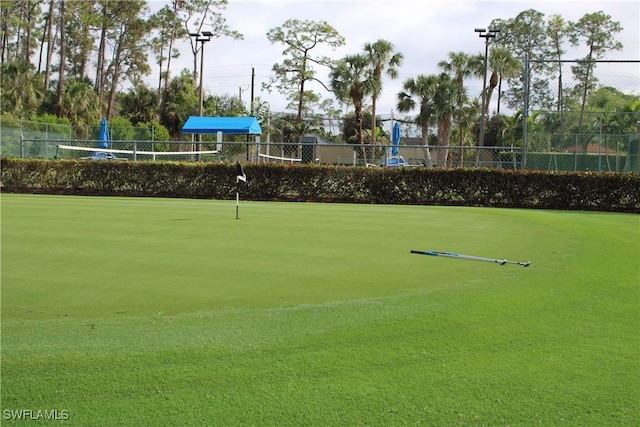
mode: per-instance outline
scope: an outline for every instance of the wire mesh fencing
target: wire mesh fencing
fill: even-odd
[[[535,60],[529,61],[525,60],[525,81],[529,82],[525,87],[525,124],[523,139],[525,168],[569,171],[640,172],[640,61],[635,60],[623,61],[561,61]]]

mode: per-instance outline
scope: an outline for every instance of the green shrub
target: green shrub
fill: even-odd
[[[360,203],[448,205],[634,212],[640,213],[640,175],[631,173],[519,171],[496,169],[482,169],[366,168],[341,166],[250,164],[244,166],[249,182],[237,187],[235,180],[235,165],[230,163],[116,162],[62,160],[57,161],[19,159],[3,157],[1,161],[3,192],[102,195],[154,196],[188,198],[234,199],[236,190],[241,191],[243,200],[306,201]]]

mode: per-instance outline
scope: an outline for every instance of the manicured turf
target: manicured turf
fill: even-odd
[[[640,216],[621,214],[443,207],[241,202],[240,219],[235,219],[235,202],[194,200],[5,195],[1,195],[2,425],[25,425],[17,417],[59,416],[66,425],[444,425],[637,425],[640,421]],[[531,262],[531,267],[409,254],[410,249],[448,251],[464,254]]]

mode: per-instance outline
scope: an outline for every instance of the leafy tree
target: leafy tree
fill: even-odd
[[[529,103],[532,108],[549,109],[552,105],[552,99],[549,88],[548,71],[549,66],[543,62],[535,62],[541,60],[549,59],[549,46],[547,38],[544,14],[530,8],[518,14],[515,18],[506,20],[499,19],[492,21],[490,28],[500,28],[500,33],[493,45],[503,47],[509,51],[513,57],[521,59],[527,56],[531,61],[530,66],[529,81],[525,81],[523,73],[513,78],[508,79],[509,89],[505,94],[505,100],[510,108],[518,108],[523,105],[525,90],[529,95]]]
[[[63,116],[63,105],[62,107],[66,72],[66,56],[67,50],[66,35],[66,31],[60,31],[60,48],[59,53],[58,78],[56,94],[53,106],[59,116]],[[63,29],[66,27],[65,0],[60,0],[58,13],[59,17],[59,28]]]
[[[145,140],[162,141],[171,141],[170,135],[167,128],[160,123],[156,121],[149,122],[139,123],[135,126],[140,129],[144,129],[143,135]],[[156,147],[157,150],[157,144]]]
[[[181,134],[181,130],[188,117],[195,114],[198,110],[199,104],[199,98],[196,92],[196,86],[192,74],[187,69],[183,69],[179,76],[174,78],[170,81],[166,95],[167,96],[165,109],[161,119],[161,123],[166,126],[173,138],[178,138]]]
[[[45,72],[44,85],[44,91],[48,92],[50,88],[50,84],[54,46],[55,46],[53,33],[54,23],[55,0],[49,0],[48,11],[45,15],[45,19],[44,32],[42,42],[40,49],[40,61],[38,66],[38,70],[40,73],[41,67],[42,55],[43,51],[46,51],[45,67],[44,74]]]
[[[584,61],[579,63],[571,68],[575,78],[580,82],[575,88],[580,91],[581,102],[580,117],[580,125],[582,124],[588,92],[595,89],[597,81],[593,75],[594,61],[602,58],[611,51],[616,50],[621,50],[624,45],[615,39],[615,35],[620,32],[622,28],[619,22],[612,21],[610,16],[602,12],[597,12],[590,14],[584,15],[580,20],[571,26],[570,35],[570,41],[573,46],[578,46],[582,42],[587,45],[588,51]]]
[[[640,115],[637,111],[637,106],[640,105],[640,100],[637,96],[625,94],[614,88],[610,87],[602,87],[589,95],[588,102],[589,109],[602,112],[602,121],[603,133],[607,135],[614,135],[617,137],[624,135],[637,134],[640,121]]]
[[[177,3],[176,8],[184,26],[185,34],[198,34],[203,31],[207,31],[211,32],[213,38],[230,37],[237,40],[243,38],[243,35],[237,31],[230,29],[221,11],[225,9],[229,0],[182,0]],[[189,37],[193,59],[193,77],[194,81],[198,81],[198,55],[205,44],[196,41],[195,38]]]
[[[118,116],[113,118],[109,120],[110,139],[116,141],[130,141],[135,139],[136,135],[136,131],[133,125],[128,118],[122,116]],[[94,128],[99,128],[99,124],[97,124]],[[126,147],[125,145],[124,149],[129,149],[132,147]]]
[[[559,15],[552,15],[547,22],[546,33],[549,40],[551,57],[557,60],[557,70],[556,70],[558,78],[557,91],[557,110],[560,111],[563,105],[563,101],[562,60],[563,56],[566,52],[563,47],[565,39],[568,35],[569,24]]]
[[[22,0],[20,1],[4,1],[0,2],[0,46],[0,65],[4,64],[11,61],[19,61],[30,62],[31,56],[34,53],[37,42],[38,30],[37,22],[40,17],[40,6],[43,0]]]
[[[371,129],[376,130],[376,108],[377,100],[382,90],[382,77],[383,73],[393,79],[398,78],[398,68],[402,65],[404,58],[403,54],[398,52],[394,52],[394,47],[392,43],[382,39],[380,39],[373,43],[366,43],[364,47],[365,53],[368,57],[374,78],[378,80],[375,91],[371,95],[372,102],[371,107],[372,114],[371,121]],[[372,136],[371,142],[375,144],[375,131]]]
[[[65,30],[67,34],[67,44],[68,78],[83,78],[88,76],[88,70],[94,49],[93,30],[98,26],[100,17],[95,8],[95,1],[73,1],[67,4],[67,14],[68,18]],[[48,44],[48,49],[53,47]]]
[[[224,95],[215,95],[207,97],[204,102],[204,110],[207,115],[218,116],[238,117],[248,115],[245,107],[241,100],[236,96],[226,94]]]
[[[179,57],[180,52],[174,45],[177,40],[184,38],[188,35],[186,30],[181,24],[178,14],[179,6],[183,4],[183,0],[171,0],[171,6],[165,6],[154,15],[150,17],[150,24],[152,28],[156,30],[155,35],[152,40],[152,49],[157,60],[159,70],[158,79],[158,89],[160,104],[160,115],[162,115],[166,98],[165,95],[170,77],[171,60]]]
[[[19,5],[17,1],[13,1],[4,1],[0,2],[0,66],[3,66],[11,60],[15,60],[15,58],[10,55],[15,55],[15,49],[12,53],[12,43],[15,37],[19,20],[16,16]]]
[[[33,114],[28,117],[30,121],[41,123],[45,124],[58,125],[69,127],[71,123],[67,117],[63,117],[61,118],[49,113],[45,113],[43,114]]]
[[[306,87],[307,82],[316,81],[328,90],[324,83],[317,79],[314,65],[333,67],[334,61],[327,56],[314,56],[314,49],[326,46],[335,48],[344,45],[345,39],[330,25],[324,21],[318,22],[306,20],[289,19],[281,26],[270,29],[267,33],[267,38],[272,44],[276,43],[283,44],[285,48],[282,53],[284,58],[282,62],[273,65],[272,70],[274,74],[267,83],[263,84],[263,88],[270,91],[275,88],[279,92],[287,97],[292,104],[297,104],[297,120],[302,122],[305,103],[315,94]]]
[[[95,89],[98,95],[100,105],[102,105],[106,88],[106,64],[107,33],[113,24],[113,19],[110,13],[109,2],[104,1],[99,3],[100,10],[98,12],[100,17],[99,24],[99,31],[97,56],[95,85]]]
[[[141,83],[141,77],[150,72],[146,53],[149,49],[147,38],[150,28],[148,22],[140,16],[146,11],[146,2],[142,0],[131,0],[124,2],[118,2],[113,12],[118,24],[109,35],[109,39],[113,41],[113,55],[107,69],[111,82],[111,87],[106,117],[112,118],[116,112],[117,89],[120,83],[120,79],[125,75],[135,84]]]
[[[321,124],[317,131],[323,138],[333,142],[341,142],[341,138],[339,130],[340,128],[340,124],[344,115],[342,109],[335,107],[333,99],[325,99],[320,105],[321,113],[321,117],[318,117],[318,120]]]

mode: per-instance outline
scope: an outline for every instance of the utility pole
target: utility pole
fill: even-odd
[[[479,140],[478,144],[479,148],[476,153],[476,163],[479,163],[480,157],[480,151],[484,145],[484,141],[486,122],[486,115],[488,114],[487,95],[487,90],[486,86],[488,62],[488,55],[489,39],[497,37],[495,35],[501,31],[498,29],[491,29],[487,30],[483,28],[477,28],[473,30],[481,37],[485,39],[484,69],[483,74],[482,99],[481,116]]]
[[[204,54],[204,44],[211,40],[214,34],[209,31],[204,31],[196,33],[189,33],[190,36],[195,38],[196,46],[196,52],[197,50],[197,44],[200,43],[201,44],[200,51],[201,55],[199,79],[199,116],[203,117],[203,103],[204,101],[203,96],[204,92],[203,85],[203,76]],[[198,138],[197,151],[201,150],[202,135],[198,133]],[[199,153],[197,157],[200,161],[200,157]]]

